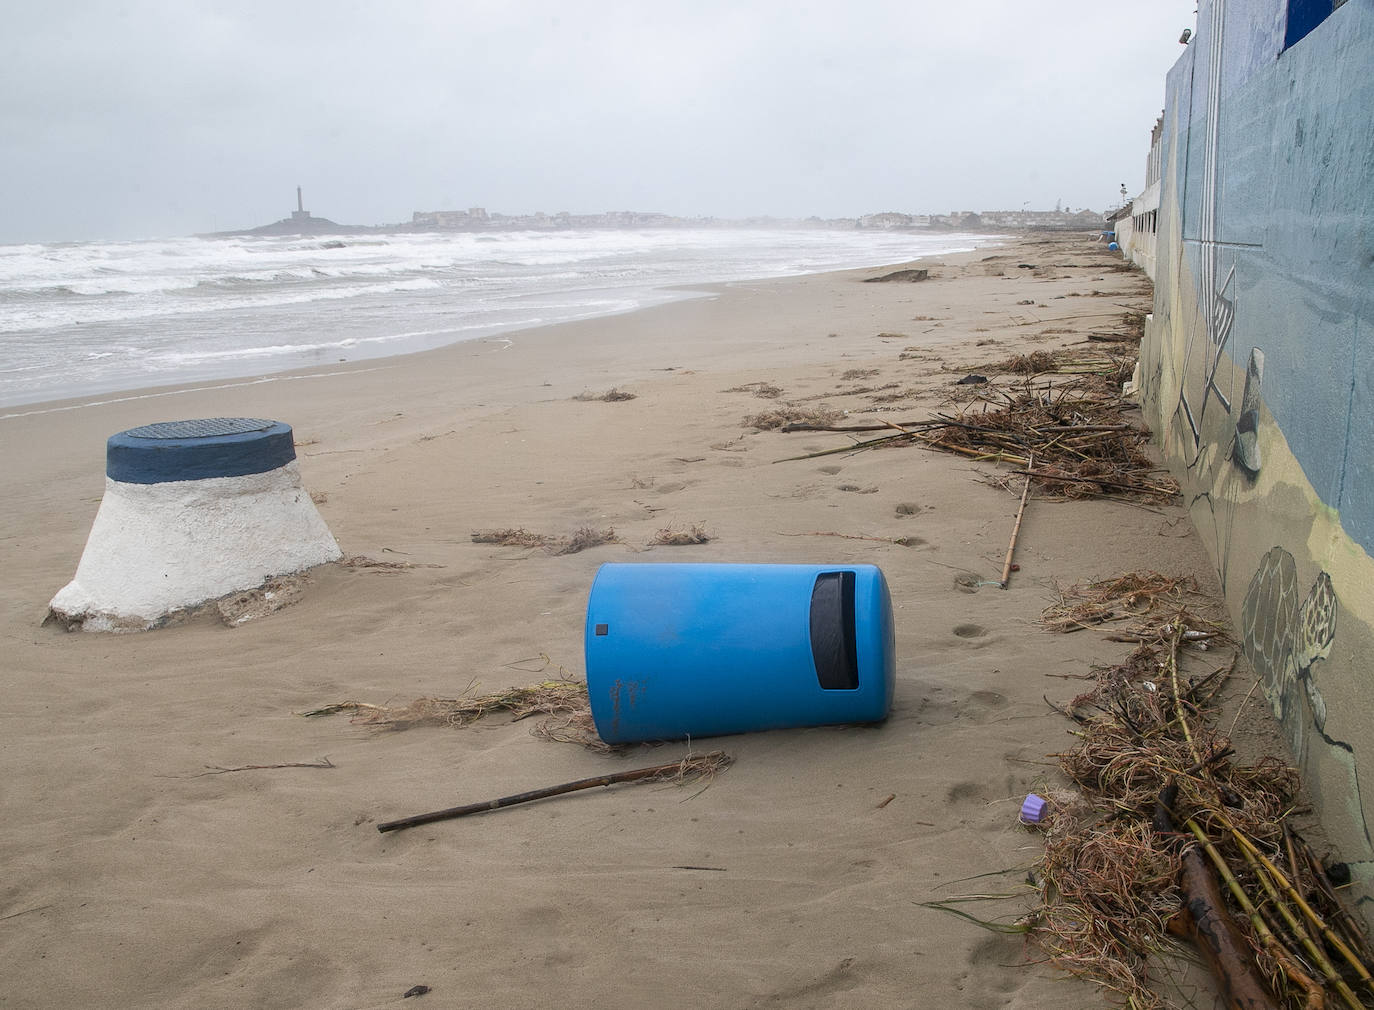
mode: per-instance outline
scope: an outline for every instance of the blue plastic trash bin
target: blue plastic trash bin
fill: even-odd
[[[881,721],[890,710],[895,680],[894,633],[890,595],[882,570],[870,565],[625,564],[603,564],[591,587],[585,629],[586,672],[591,708],[598,734],[609,744],[676,739],[792,727]]]

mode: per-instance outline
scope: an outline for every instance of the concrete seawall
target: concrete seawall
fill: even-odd
[[[1374,2],[1349,0],[1313,26],[1290,23],[1299,4],[1202,0],[1192,41],[1168,76],[1163,127],[1158,131],[1157,228],[1146,251],[1137,230],[1125,247],[1156,279],[1155,303],[1142,348],[1140,375],[1143,404],[1219,571],[1232,615],[1333,841],[1367,886],[1374,874],[1374,707],[1369,660],[1374,654],[1374,300],[1374,59]],[[1135,209],[1148,212],[1148,189]]]

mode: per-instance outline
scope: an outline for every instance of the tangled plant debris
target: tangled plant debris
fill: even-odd
[[[926,904],[1001,930],[1023,932],[1049,954],[1053,965],[1096,982],[1132,1009],[1175,1006],[1161,991],[1162,962],[1185,937],[1201,949],[1229,1006],[1291,1010],[1342,1006],[1352,1010],[1374,1003],[1368,943],[1362,926],[1341,902],[1321,862],[1292,824],[1300,803],[1297,771],[1269,756],[1245,764],[1237,759],[1231,740],[1214,726],[1215,700],[1236,660],[1203,671],[1200,644],[1235,649],[1221,624],[1207,615],[1191,580],[1137,571],[1070,591],[1044,614],[1044,627],[1061,632],[1128,619],[1136,647],[1123,662],[1093,669],[1091,687],[1064,706],[1053,706],[1074,722],[1075,745],[1056,757],[1073,790],[1050,791],[1050,815],[1043,820],[1044,852],[1029,876],[1035,888],[1033,907],[1014,924],[986,923],[941,901]]]
[[[1085,376],[1058,383],[1024,383],[1017,388],[981,391],[977,399],[956,413],[940,413],[927,420],[841,427],[811,419],[786,420],[780,427],[786,432],[823,430],[854,433],[888,429],[892,434],[785,460],[794,460],[916,443],[980,461],[1009,463],[1025,468],[1034,456],[1036,467],[1029,472],[1040,497],[1077,498],[1117,496],[1156,502],[1170,501],[1178,494],[1178,482],[1156,467],[1144,448],[1151,432],[1144,425],[1128,421],[1125,414],[1135,406],[1121,397],[1112,384],[1098,376]]]
[[[582,527],[570,536],[560,537],[527,531],[522,527],[471,532],[471,542],[476,543],[532,549],[544,549],[556,556],[570,555],[593,547],[621,542],[613,527],[600,530],[590,527]]]

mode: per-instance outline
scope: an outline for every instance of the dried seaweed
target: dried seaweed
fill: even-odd
[[[350,722],[380,730],[402,730],[425,726],[463,727],[493,714],[505,713],[514,721],[540,715],[546,716],[532,727],[531,735],[550,741],[573,743],[598,752],[610,752],[619,749],[602,741],[596,731],[585,684],[569,680],[548,680],[533,685],[513,687],[482,695],[469,694],[455,698],[423,697],[404,705],[378,705],[353,700],[329,704],[301,713],[305,718],[348,712],[353,713]]]
[[[783,391],[781,387],[766,381],[758,381],[743,384],[739,386],[728,388],[723,392],[738,392],[751,393],[758,397],[768,399],[776,399],[781,396]]]
[[[596,546],[621,542],[613,527],[600,530],[590,527],[582,527],[570,536],[561,537],[527,531],[523,527],[481,531],[472,531],[471,542],[530,549],[543,549],[556,556],[573,554]]]
[[[637,394],[613,387],[605,392],[596,393],[585,391],[571,398],[576,401],[619,402],[635,399]]]
[[[521,527],[482,531],[472,531],[471,538],[472,543],[483,543],[526,548],[538,548],[549,547],[556,539],[544,534],[530,532]]]
[[[552,553],[557,556],[570,555],[593,547],[620,542],[618,537],[613,528],[607,528],[601,531],[591,527],[581,527],[569,538],[555,546]]]
[[[648,546],[679,546],[698,545],[707,543],[714,539],[705,529],[702,524],[692,524],[688,529],[684,530],[675,529],[670,526],[659,530],[648,542]]]
[[[792,403],[783,403],[771,409],[758,414],[745,417],[742,422],[743,426],[764,430],[776,430],[792,424],[828,425],[834,423],[844,415],[840,411],[824,406],[805,408]]]

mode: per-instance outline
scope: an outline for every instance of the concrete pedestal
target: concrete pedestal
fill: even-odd
[[[84,630],[135,631],[154,627],[171,613],[262,584],[265,580],[339,559],[342,554],[301,481],[289,425],[251,418],[218,418],[158,423],[112,435],[107,444],[106,490],[73,580],[49,603],[54,616]]]

